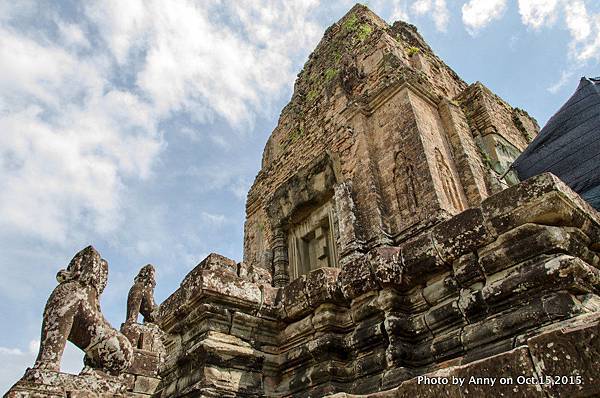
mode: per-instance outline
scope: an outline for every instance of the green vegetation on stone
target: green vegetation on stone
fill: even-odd
[[[336,63],[340,61],[342,56],[339,50],[335,50],[333,54],[334,58],[334,60]]]
[[[353,14],[349,16],[343,24],[342,26],[344,30],[350,31],[354,31],[356,28],[358,22],[358,18],[356,14],[353,13]]]
[[[412,46],[407,49],[408,56],[411,57],[416,54],[420,53],[420,49],[417,47]]]
[[[304,128],[301,126],[296,129],[292,130],[290,133],[290,143],[294,143],[295,142],[303,136],[304,136]]]
[[[331,80],[337,75],[338,71],[337,69],[333,68],[328,68],[325,72],[325,82],[329,82]]]
[[[357,38],[361,42],[368,38],[369,36],[372,32],[372,28],[370,25],[366,24],[362,24],[358,29]]]
[[[351,14],[342,25],[343,29],[349,32],[356,32],[355,39],[361,42],[368,38],[371,33],[372,33],[373,29],[368,23],[364,23],[360,24],[358,16],[355,14]]]

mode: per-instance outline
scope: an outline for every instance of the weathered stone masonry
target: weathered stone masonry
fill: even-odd
[[[478,207],[467,210],[398,246],[379,246],[338,268],[321,268],[276,289],[256,276],[247,274],[242,263],[236,272],[233,262],[213,255],[199,265],[163,305],[163,326],[169,337],[167,345],[169,363],[163,377],[161,396],[227,396],[321,396],[341,391],[355,394],[389,390],[386,396],[452,396],[461,396],[455,387],[443,388],[416,384],[415,375],[495,376],[582,376],[581,385],[536,386],[532,385],[488,386],[467,386],[473,396],[590,396],[597,392],[600,305],[597,294],[600,278],[597,254],[600,230],[599,216],[565,185],[551,175],[543,175],[489,197]]]
[[[140,396],[141,392],[159,397],[414,397],[467,396],[586,397],[599,395],[600,353],[600,215],[557,178],[547,173],[520,183],[506,169],[537,133],[538,125],[526,112],[511,107],[479,82],[468,86],[432,52],[413,26],[399,21],[391,26],[359,4],[326,32],[297,79],[294,93],[265,147],[262,167],[247,197],[243,263],[212,253],[187,275],[177,290],[156,309],[151,300],[152,283],[136,279],[128,305],[128,313],[142,312],[148,324],[137,324],[131,315],[121,329],[133,343],[133,350],[142,365],[149,374],[133,373],[134,366],[110,376],[101,362],[87,372],[112,387],[86,383],[90,376],[60,375],[52,396]],[[511,384],[431,385],[423,382],[422,377],[513,377]],[[41,391],[44,381],[32,380],[32,370],[8,393],[11,398]],[[566,376],[573,382],[541,385],[533,382],[547,377]],[[525,377],[529,382],[517,383],[517,377]]]
[[[172,364],[163,376],[161,397],[202,395],[208,396],[322,396],[338,392],[364,394],[387,390],[386,396],[440,396],[459,392],[417,384],[414,376],[436,372],[460,375],[582,375],[581,385],[545,387],[531,385],[512,385],[492,390],[485,386],[468,386],[461,394],[530,396],[594,394],[598,347],[598,215],[558,180],[548,174],[504,190],[516,181],[514,175],[501,176],[538,131],[537,123],[521,110],[509,106],[480,83],[468,86],[434,54],[412,26],[399,22],[391,27],[362,6],[357,6],[328,31],[298,77],[293,96],[265,148],[262,167],[248,195],[244,258],[237,268],[228,260],[209,259],[191,273],[178,291],[164,303],[162,325],[171,338],[167,344]],[[326,226],[336,241],[335,268],[318,266],[297,278],[298,253],[314,244]],[[334,209],[333,215],[321,223],[309,222],[326,205]],[[316,233],[298,239],[297,229],[309,230],[312,223]],[[555,340],[565,351],[544,347],[542,342]]]
[[[57,274],[58,285],[49,298],[44,313],[39,354],[33,368],[29,368],[21,379],[4,396],[8,398],[37,397],[66,397],[77,398],[130,396],[140,398],[152,396],[160,381],[158,370],[164,358],[163,333],[156,324],[151,323],[154,314],[158,308],[153,305],[154,269],[150,264],[141,269],[129,293],[127,305],[127,319],[120,331],[113,328],[103,316],[100,308],[99,297],[106,286],[108,274],[108,264],[93,247],[89,246],[76,254],[68,267]],[[67,339],[85,352],[84,367],[78,376],[59,372],[61,359]],[[137,315],[141,312],[144,317],[144,324],[137,323]]]

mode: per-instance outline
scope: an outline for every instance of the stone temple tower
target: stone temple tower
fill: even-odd
[[[538,132],[537,123],[523,111],[513,108],[480,83],[469,85],[433,53],[413,25],[398,21],[391,27],[364,6],[356,5],[336,24],[329,28],[299,75],[291,101],[283,110],[278,125],[271,135],[264,150],[262,167],[248,195],[245,232],[244,263],[272,271],[275,286],[283,287],[297,277],[319,267],[337,267],[376,246],[399,244],[434,224],[479,204],[490,195],[516,182],[514,175],[501,175]]]
[[[33,397],[37,391],[53,391],[53,397],[129,396],[134,397],[425,397],[598,397],[600,337],[600,215],[553,174],[540,174],[520,183],[507,169],[539,131],[536,122],[523,111],[513,108],[480,83],[466,84],[432,52],[414,26],[398,21],[391,27],[361,4],[355,6],[337,23],[329,28],[299,75],[293,95],[265,147],[262,166],[247,197],[243,262],[238,262],[211,253],[186,276],[176,291],[156,308],[149,296],[154,287],[153,272],[139,274],[128,301],[128,314],[140,312],[153,323],[152,334],[133,319],[120,330],[134,335],[133,344],[113,345],[99,353],[82,344],[92,359],[87,374],[60,376],[52,369],[30,369],[8,394],[9,398]],[[118,371],[104,372],[115,356],[122,359]],[[89,264],[106,264],[93,249]],[[83,325],[103,323],[99,312]],[[51,346],[60,352],[70,334]],[[46,317],[43,330],[56,329],[52,319]],[[116,342],[125,337],[104,325]],[[90,328],[81,328],[83,337],[88,337]]]

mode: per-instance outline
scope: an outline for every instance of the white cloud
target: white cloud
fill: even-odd
[[[525,25],[530,26],[535,29],[538,29],[546,24],[551,24],[556,20],[558,9],[558,0],[518,0],[519,13],[521,17],[521,20]]]
[[[20,109],[34,101],[56,109],[90,90],[98,89],[101,83],[92,66],[86,63],[81,63],[64,49],[54,45],[42,45],[30,39],[11,30],[0,28],[0,58],[11,62],[0,62],[0,89],[2,93],[2,112],[11,112]]]
[[[522,23],[535,29],[554,24],[559,19],[564,22],[570,37],[569,50],[569,58],[571,62],[572,71],[562,71],[558,80],[546,89],[552,93],[556,93],[571,79],[574,74],[573,70],[577,69],[592,60],[600,60],[600,13],[595,13],[588,11],[587,5],[591,3],[584,0],[519,0],[518,4]]]
[[[582,0],[565,1],[564,7],[566,24],[571,36],[572,40],[570,44],[570,56],[581,64],[594,59],[600,61],[600,13],[591,13],[587,11],[586,3]]]
[[[58,28],[63,41],[67,46],[71,46],[86,49],[90,47],[90,44],[82,27],[76,24],[69,23],[65,23],[61,21],[57,21]]]
[[[58,43],[48,39],[33,39],[10,28],[0,28],[0,57],[12,61],[0,63],[0,89],[3,95],[0,107],[0,177],[3,186],[0,192],[0,230],[41,238],[48,242],[63,243],[85,230],[102,233],[112,231],[118,224],[120,199],[124,178],[148,178],[153,163],[162,146],[162,139],[156,129],[157,121],[148,103],[133,93],[116,89],[110,84],[108,62],[101,57],[94,56],[80,57],[70,47],[85,47],[88,41],[80,27],[57,20],[59,28]]]
[[[432,7],[432,0],[417,0],[413,3],[412,7],[412,11],[418,15],[422,15],[430,12]]]
[[[31,340],[29,343],[28,349],[28,353],[37,355],[40,345],[40,341],[38,340]]]
[[[228,222],[228,220],[226,216],[222,214],[212,213],[207,212],[203,211],[201,214],[201,217],[204,222],[210,225],[218,227],[223,225]]]
[[[143,105],[127,93],[110,91],[104,95],[95,92],[83,106],[72,105],[66,107],[64,113],[49,121],[46,115],[47,107],[31,106],[0,116],[0,130],[8,133],[0,136],[0,143],[2,158],[0,173],[4,188],[0,193],[0,226],[17,231],[28,233],[52,242],[64,242],[78,233],[69,228],[83,223],[100,233],[109,232],[118,225],[119,199],[124,177],[146,178],[150,173],[151,165],[161,146],[161,141],[154,129],[153,123],[143,119],[146,112]]]
[[[126,63],[132,50],[137,49],[141,49],[145,44],[145,38],[147,30],[151,27],[147,7],[143,0],[129,0],[124,2],[117,0],[99,0],[86,3],[85,12],[92,23],[98,29],[108,48],[118,63],[122,65]],[[165,6],[165,10],[169,8]]]
[[[573,71],[562,71],[560,77],[556,83],[547,88],[547,92],[548,91],[553,94],[557,93],[557,92],[569,82],[570,82],[573,75]]]
[[[506,8],[506,0],[471,0],[462,6],[462,20],[470,34],[476,34],[479,30],[483,28],[493,21],[501,18]]]
[[[445,0],[416,0],[411,7],[413,12],[417,15],[421,15],[430,14],[434,21],[437,30],[442,31],[446,31],[449,19],[449,12]]]
[[[518,0],[518,7],[522,24],[537,30],[545,26],[553,25],[559,18],[564,21],[571,38],[569,46],[569,56],[580,65],[591,60],[600,60],[600,13],[589,12],[587,5],[591,2],[584,0]],[[501,18],[506,8],[506,0],[471,0],[462,6],[462,19],[469,33],[473,35],[493,21]],[[417,0],[413,7],[415,12],[428,12],[432,0]],[[564,71],[558,82],[547,89],[552,92],[560,88],[565,76]],[[579,65],[573,65],[575,69]]]
[[[87,8],[87,15],[100,29],[101,35],[119,64],[137,63],[136,83],[151,99],[158,113],[165,116],[174,111],[190,112],[197,121],[210,121],[214,116],[222,117],[233,125],[239,126],[252,121],[254,115],[270,102],[267,98],[277,95],[293,81],[294,71],[289,57],[312,47],[320,36],[320,27],[310,19],[310,13],[319,3],[315,0],[294,2],[264,1],[259,3],[252,1],[228,1],[212,0],[203,2],[183,1],[173,3],[168,7],[158,0],[152,1],[113,2],[97,3]],[[230,21],[226,24],[218,18],[224,16]],[[142,59],[135,59],[137,53],[143,53]],[[214,8],[219,5],[219,12]]]
[[[582,0],[574,0],[566,3],[565,5],[566,23],[571,35],[575,41],[583,41],[590,35],[592,22],[590,17],[587,12],[585,4]]]
[[[235,197],[239,200],[245,200],[246,196],[247,195],[251,185],[251,181],[244,180],[243,178],[237,178],[228,185],[228,190],[233,193]]]
[[[392,6],[389,19],[392,22],[400,20],[407,22],[411,19],[408,14],[408,7],[406,2],[402,0],[395,0],[391,2]]]
[[[62,243],[86,230],[97,236],[110,233],[118,228],[123,218],[123,195],[130,181],[149,178],[166,141],[158,125],[181,111],[194,121],[210,121],[218,116],[234,126],[249,126],[256,115],[267,112],[271,103],[292,84],[295,72],[291,59],[313,47],[320,36],[320,28],[310,14],[319,1],[280,2],[273,0],[263,2],[210,0],[205,2],[181,1],[166,7],[159,1],[127,1],[105,0],[87,4],[78,24],[65,22],[54,12],[49,12],[56,28],[54,35],[42,30],[34,36],[0,25],[0,58],[12,60],[0,64],[0,150],[0,230],[37,237],[49,242]],[[32,3],[29,7],[10,8],[2,21],[19,18],[36,10]],[[235,177],[230,177],[231,190],[238,196],[239,186]],[[216,145],[226,145],[224,137],[212,137]],[[89,36],[97,31],[99,36]]]
[[[553,24],[560,16],[564,16],[564,21],[571,38],[569,46],[571,59],[581,64],[593,59],[600,59],[600,13],[590,13],[587,8],[586,0],[519,0],[519,11],[523,24],[538,29],[544,26]],[[565,72],[562,72],[561,77],[557,83],[547,89],[551,92],[555,92],[564,84]],[[577,64],[572,66],[576,68]]]

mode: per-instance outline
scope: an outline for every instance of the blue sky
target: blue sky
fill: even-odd
[[[110,263],[109,284],[101,300],[104,313],[116,328],[124,320],[126,294],[139,267],[152,262],[157,268],[157,301],[162,301],[175,290],[183,277],[211,251],[241,260],[245,194],[258,171],[263,147],[291,93],[296,75],[326,29],[354,4],[347,1],[204,0],[158,1],[19,1],[0,1],[0,237],[0,390],[7,390],[35,360],[43,307],[55,283],[55,274],[83,247],[92,243]],[[542,126],[573,92],[581,76],[597,76],[600,57],[600,6],[593,0],[387,0],[367,2],[368,6],[389,22],[402,18],[416,25],[435,52],[467,82],[481,81],[511,104],[527,110]],[[83,354],[70,346],[62,363],[65,371],[78,372]]]

